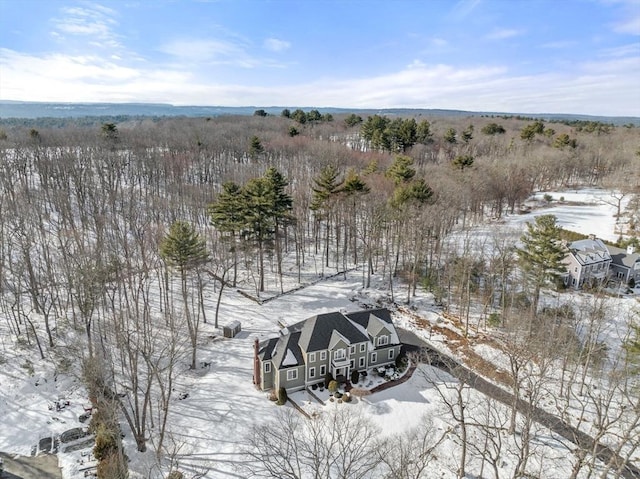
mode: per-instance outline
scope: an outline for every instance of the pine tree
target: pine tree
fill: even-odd
[[[264,291],[264,254],[269,242],[273,240],[275,229],[275,221],[273,197],[271,184],[265,177],[260,178],[253,178],[246,184],[242,191],[245,204],[244,219],[242,235],[245,240],[255,243],[258,249],[259,271],[259,292]]]
[[[167,265],[178,269],[181,280],[181,287],[184,305],[184,311],[192,346],[192,359],[191,368],[196,369],[196,354],[198,330],[198,321],[192,318],[189,306],[187,283],[187,272],[208,260],[208,255],[205,242],[189,223],[181,221],[177,221],[172,224],[168,233],[160,243],[160,254]]]
[[[243,227],[245,220],[245,211],[246,207],[241,187],[237,184],[233,182],[227,182],[222,185],[222,191],[218,196],[216,201],[208,206],[208,211],[211,224],[217,228],[220,232],[228,234],[228,240],[231,245],[231,251],[234,257],[233,287],[236,287],[237,277],[237,254],[239,234]]]
[[[313,179],[314,185],[312,187],[313,193],[310,208],[314,213],[317,221],[316,226],[316,252],[317,254],[319,239],[319,226],[322,219],[326,220],[325,231],[325,265],[329,267],[329,242],[331,226],[331,217],[335,201],[342,190],[343,180],[338,179],[340,174],[339,170],[333,165],[329,165],[321,170],[319,177]]]
[[[274,224],[275,247],[276,251],[278,273],[281,279],[281,290],[282,288],[282,263],[281,242],[282,230],[293,222],[293,216],[291,215],[292,207],[292,198],[285,190],[288,185],[288,181],[286,177],[279,172],[276,168],[270,167],[265,172],[264,177],[267,182],[270,189],[269,196],[272,203],[272,209]]]
[[[416,171],[413,167],[414,162],[412,158],[402,155],[397,155],[394,162],[386,172],[386,176],[392,179],[397,186],[403,183],[407,183],[416,175]]]
[[[563,261],[567,253],[561,242],[560,229],[556,224],[556,217],[552,215],[542,215],[535,218],[535,223],[527,223],[527,231],[521,238],[522,246],[517,252],[522,270],[527,278],[533,285],[533,297],[532,312],[536,314],[541,288],[548,284],[555,284],[566,271]]]

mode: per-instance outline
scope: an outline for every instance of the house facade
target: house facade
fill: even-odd
[[[611,272],[610,277],[618,281],[623,284],[628,284],[633,279],[636,285],[640,285],[640,253],[635,251],[634,247],[630,245],[625,249],[618,248],[613,246],[607,246],[612,259],[611,266]]]
[[[279,337],[260,342],[256,340],[254,355],[254,384],[262,390],[284,388],[290,393],[324,381],[326,375],[330,374],[338,381],[346,381],[354,370],[360,372],[372,367],[393,364],[400,353],[401,345],[389,311],[385,309],[378,309],[348,313],[332,312],[311,317],[282,330]]]
[[[611,255],[606,245],[599,239],[592,235],[587,239],[575,241],[567,245],[567,254],[565,257],[564,262],[567,272],[564,279],[565,285],[575,289],[579,289],[586,285],[591,285],[603,282],[607,279],[612,261]]]

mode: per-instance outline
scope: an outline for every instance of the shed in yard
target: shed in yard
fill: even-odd
[[[232,338],[236,336],[241,330],[241,325],[240,321],[234,321],[223,327],[223,336],[226,338]]]

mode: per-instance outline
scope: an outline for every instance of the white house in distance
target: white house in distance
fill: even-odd
[[[608,278],[610,266],[612,262],[612,258],[608,248],[601,240],[592,235],[586,239],[580,240],[567,244],[568,253],[565,257],[564,262],[567,272],[564,280],[566,285],[573,288],[578,289],[582,288],[585,284],[596,284],[604,281]]]
[[[289,392],[300,390],[323,381],[329,372],[338,382],[345,382],[354,370],[361,372],[371,367],[393,364],[400,353],[401,345],[389,311],[385,308],[348,313],[335,312],[317,315],[283,329],[278,337],[261,342],[256,339],[254,350],[254,384],[262,390],[285,388]]]

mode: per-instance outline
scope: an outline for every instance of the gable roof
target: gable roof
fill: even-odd
[[[606,245],[609,251],[611,256],[612,262],[616,265],[631,269],[635,263],[640,262],[640,253],[628,253],[626,249],[619,248],[612,246]]]
[[[300,331],[296,331],[274,339],[276,340],[276,345],[271,356],[271,359],[277,369],[282,369],[294,366],[299,366],[305,363],[297,341],[300,339]]]
[[[321,314],[299,322],[282,329],[279,337],[273,338],[260,343],[259,358],[263,361],[272,360],[275,368],[280,370],[305,364],[303,351],[307,353],[330,349],[341,340],[350,345],[357,343],[367,342],[371,345],[372,339],[384,330],[390,334],[390,345],[400,344],[389,310],[383,309],[376,309],[344,314],[337,312]]]
[[[608,261],[612,259],[606,245],[599,238],[591,239],[592,238],[575,241],[569,244],[568,247],[569,251],[579,264],[586,265]]]
[[[342,335],[349,344],[364,342],[369,340],[346,316],[338,312],[333,312],[315,316],[305,321],[301,332],[299,345],[305,352],[310,352],[328,349],[334,330]]]

